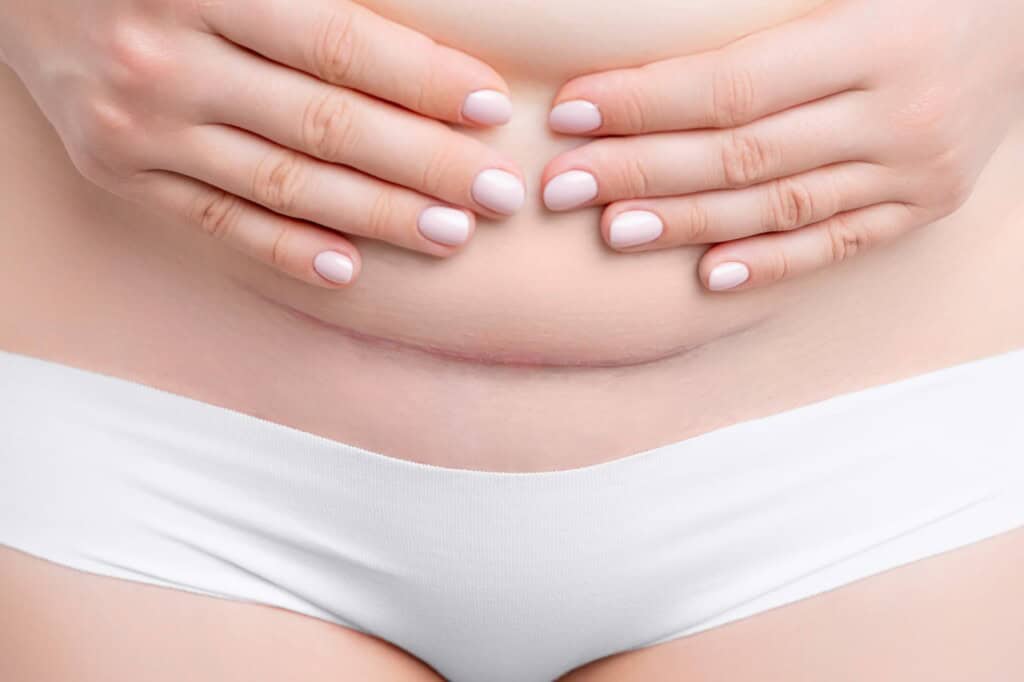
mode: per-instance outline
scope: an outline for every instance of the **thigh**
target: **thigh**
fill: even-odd
[[[687,682],[856,682],[866,680],[910,682],[1001,682],[1024,679],[1024,595],[1024,528],[895,569],[804,600],[698,634],[598,660],[561,678],[559,682],[622,682],[628,680]]]
[[[244,603],[81,572],[0,545],[0,680],[30,680],[34,682],[127,682],[132,681],[253,682],[301,679],[310,682],[344,679],[386,680],[398,682],[442,680],[426,665],[385,641],[317,619],[275,607]]]

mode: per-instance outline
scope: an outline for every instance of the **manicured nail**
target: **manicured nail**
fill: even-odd
[[[470,226],[470,219],[466,212],[460,210],[439,206],[434,206],[426,209],[419,215],[418,226],[420,232],[430,240],[447,245],[456,245],[464,243],[469,238]]]
[[[471,120],[484,125],[501,125],[506,123],[510,120],[512,106],[509,97],[503,93],[493,90],[479,90],[470,94],[466,99],[463,105],[462,112],[465,117]]]
[[[338,283],[347,283],[352,279],[354,268],[352,261],[346,256],[336,251],[326,251],[317,255],[314,260],[314,267],[320,275],[329,280]]]
[[[509,172],[497,169],[488,169],[477,175],[472,187],[472,196],[480,204],[496,212],[504,214],[511,214],[520,209],[525,201],[525,187],[518,177]]]
[[[712,271],[709,278],[709,288],[716,291],[729,289],[739,285],[746,281],[749,277],[749,269],[743,263],[735,262],[726,262],[715,267]]]
[[[595,198],[598,194],[597,181],[593,175],[584,171],[574,170],[560,174],[549,181],[544,190],[544,203],[550,210],[564,210],[573,208],[583,204]]]
[[[602,125],[602,116],[597,106],[587,100],[571,100],[560,104],[554,107],[549,114],[549,124],[552,129],[558,132],[573,134],[587,132],[597,129]]]
[[[634,210],[621,213],[612,220],[609,231],[609,241],[612,246],[618,248],[629,247],[649,242],[656,239],[663,233],[664,227],[663,223],[657,215],[648,211]]]

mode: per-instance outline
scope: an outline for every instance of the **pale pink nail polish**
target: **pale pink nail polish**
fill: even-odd
[[[340,283],[347,283],[352,279],[354,268],[352,261],[346,256],[336,251],[326,251],[317,255],[314,260],[314,268],[320,275],[333,282]]]
[[[519,210],[525,202],[525,188],[519,178],[510,172],[498,169],[489,169],[479,173],[474,181],[471,192],[474,199],[483,206],[501,214],[512,214]]]
[[[439,206],[434,206],[426,209],[419,215],[418,226],[420,232],[430,240],[447,245],[456,245],[464,243],[469,238],[470,228],[470,220],[467,213],[460,210]]]
[[[467,97],[463,105],[462,112],[466,118],[484,125],[501,125],[507,123],[511,117],[511,102],[508,96],[498,91],[492,90],[480,90],[472,93]]]
[[[571,170],[558,175],[550,180],[545,187],[543,197],[545,205],[552,210],[565,210],[577,207],[595,198],[598,194],[598,187],[596,179],[593,175],[587,172],[578,170]]]
[[[618,248],[629,247],[650,242],[658,238],[663,232],[664,227],[660,218],[652,212],[639,210],[622,212],[611,221],[609,232],[609,241],[611,245]]]
[[[589,101],[581,100],[570,100],[554,107],[549,114],[549,124],[552,129],[558,132],[573,134],[588,132],[599,128],[602,124],[602,117],[598,107]]]
[[[709,279],[709,288],[716,291],[730,289],[741,284],[747,280],[750,274],[747,266],[742,263],[736,262],[726,262],[715,267],[710,274]]]

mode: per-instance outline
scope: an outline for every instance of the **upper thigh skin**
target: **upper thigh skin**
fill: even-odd
[[[858,581],[829,592],[685,638],[601,659],[561,677],[559,682],[621,682],[634,679],[649,682],[861,682],[867,680],[882,682],[1002,682],[1024,678],[1024,580],[1020,580],[1024,557],[1024,533],[1021,529]]]
[[[228,600],[77,571],[0,545],[0,661],[0,679],[39,682],[126,682],[145,679],[149,682],[267,682],[283,680],[323,681],[345,679],[432,682],[442,680],[426,665],[388,642],[317,619],[278,608]]]

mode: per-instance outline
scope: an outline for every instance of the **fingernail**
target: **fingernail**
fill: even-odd
[[[729,289],[739,285],[746,281],[749,277],[749,269],[743,263],[735,262],[726,262],[715,267],[712,271],[709,278],[709,288],[715,291]]]
[[[492,90],[479,90],[468,95],[463,105],[462,112],[465,117],[483,125],[501,125],[507,123],[511,117],[511,102],[508,96],[498,91]]]
[[[574,170],[560,174],[549,181],[544,190],[544,203],[550,210],[564,210],[576,207],[595,198],[598,193],[597,181],[593,175],[584,171]]]
[[[460,210],[439,206],[434,206],[426,209],[419,215],[418,226],[420,232],[430,240],[447,245],[456,245],[464,243],[468,238],[470,230],[470,219],[466,212]]]
[[[549,114],[549,126],[556,131],[570,134],[588,132],[599,128],[602,124],[602,116],[597,106],[587,100],[571,100],[560,104],[554,107]]]
[[[346,256],[336,251],[326,251],[317,255],[314,260],[314,267],[317,272],[328,280],[338,283],[347,283],[352,279],[354,268],[352,261]]]
[[[652,212],[639,210],[622,212],[611,221],[609,232],[609,241],[612,246],[620,248],[633,246],[646,243],[655,240],[662,234],[664,227],[660,218]]]
[[[477,175],[472,187],[472,196],[480,204],[496,212],[504,214],[512,214],[521,208],[525,200],[525,188],[519,178],[511,173],[497,169],[488,169]]]

